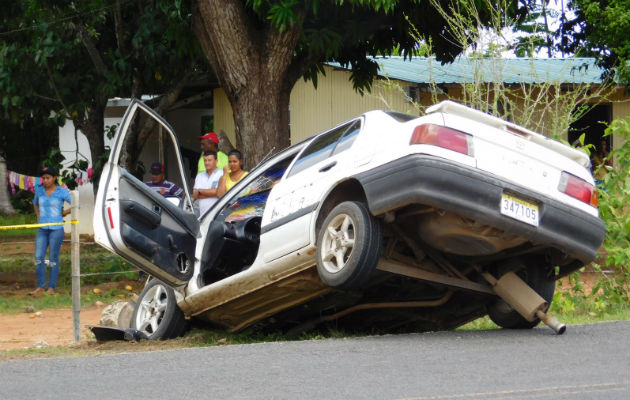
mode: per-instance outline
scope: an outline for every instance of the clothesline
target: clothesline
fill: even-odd
[[[7,171],[7,182],[11,187],[12,194],[16,193],[18,189],[21,190],[26,190],[30,191],[34,193],[37,186],[41,186],[41,177],[37,176],[30,176],[13,171]],[[88,172],[88,179],[83,179],[83,172],[76,179],[77,184],[81,186],[82,185],[88,182],[91,174]],[[67,189],[67,187],[59,176],[59,184],[63,187]]]

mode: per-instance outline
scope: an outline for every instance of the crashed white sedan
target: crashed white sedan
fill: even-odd
[[[126,112],[101,179],[95,207],[94,226],[96,241],[152,276],[138,299],[131,326],[154,339],[174,337],[185,333],[190,318],[198,318],[231,331],[249,329],[280,329],[293,332],[334,324],[337,329],[368,329],[374,332],[389,332],[450,329],[486,314],[503,328],[531,328],[543,320],[561,334],[566,327],[545,313],[553,297],[556,280],[593,260],[605,234],[605,225],[598,215],[596,190],[586,154],[521,127],[449,101],[432,106],[425,117],[373,110],[284,150],[263,161],[203,215],[196,215],[190,195],[190,178],[171,126],[142,102],[134,101]],[[137,167],[142,158],[122,157],[134,126],[150,137],[145,147],[166,162],[169,179],[186,190],[182,201],[164,198],[146,186]]]

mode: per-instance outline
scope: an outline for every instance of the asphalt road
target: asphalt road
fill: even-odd
[[[0,399],[330,399],[600,399],[630,399],[630,321],[568,326],[566,335],[556,336],[549,328],[541,327],[527,331],[502,331],[444,332],[328,340],[237,345],[146,353],[4,362],[0,364]]]

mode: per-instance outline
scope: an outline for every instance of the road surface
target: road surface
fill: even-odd
[[[541,326],[532,330],[457,331],[341,339],[220,346],[191,349],[86,357],[0,362],[0,399],[256,399],[403,399],[432,400],[473,399],[630,399],[630,320],[589,325],[568,326],[566,335],[556,336],[550,329]]]

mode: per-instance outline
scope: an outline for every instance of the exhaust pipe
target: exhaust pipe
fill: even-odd
[[[498,280],[488,272],[482,272],[483,277],[493,286],[493,291],[515,310],[528,321],[533,322],[537,317],[541,320],[559,335],[563,334],[566,330],[566,326],[550,315],[546,314],[549,304],[525,282],[513,272],[509,272],[505,274]]]

